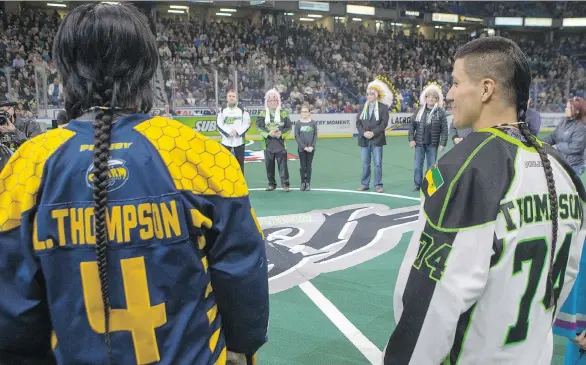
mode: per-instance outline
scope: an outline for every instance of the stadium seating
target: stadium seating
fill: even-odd
[[[256,26],[251,20],[209,21],[193,20],[189,22],[160,13],[156,29],[161,63],[154,84],[157,95],[157,105],[215,107],[217,87],[220,103],[229,89],[237,89],[242,103],[250,105],[262,105],[265,91],[275,86],[281,93],[286,107],[296,111],[304,102],[310,103],[312,112],[329,113],[356,112],[364,99],[364,88],[377,75],[385,75],[396,88],[403,112],[413,111],[419,98],[419,92],[430,80],[441,83],[446,93],[449,87],[453,53],[465,39],[426,39],[421,35],[405,35],[400,28],[388,28],[375,33],[368,29],[347,29],[337,26],[335,34],[321,28],[294,23],[286,29],[266,22]],[[0,94],[19,101],[18,114],[35,115],[39,97],[42,106],[62,107],[62,89],[51,56],[51,44],[60,20],[59,13],[23,8],[19,15],[0,16],[0,26],[5,30],[0,37]],[[583,94],[586,89],[585,60],[575,56],[586,54],[586,37],[582,35],[561,37],[556,35],[551,42],[538,42],[525,39],[515,39],[528,55],[534,78],[531,95],[539,111],[563,112],[567,98]],[[464,2],[372,2],[389,9],[452,12],[460,14],[513,16],[523,14],[538,16],[583,16],[586,10],[571,2],[528,4],[524,3]]]

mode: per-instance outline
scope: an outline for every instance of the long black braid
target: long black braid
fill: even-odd
[[[116,109],[131,113],[139,111],[148,112],[152,107],[154,96],[152,88],[152,81],[158,65],[158,55],[155,36],[150,30],[148,20],[136,7],[127,3],[116,5],[101,3],[90,3],[75,7],[62,21],[53,43],[53,56],[64,86],[65,109],[69,120],[75,119],[89,111],[98,112],[94,121],[93,186],[94,216],[97,264],[104,310],[104,336],[108,354],[108,363],[112,364],[113,356],[110,335],[110,295],[108,281],[108,247],[109,241],[107,223],[109,158],[113,120]]]
[[[110,336],[110,304],[108,278],[108,248],[109,240],[106,219],[108,200],[109,151],[111,139],[111,132],[116,101],[119,91],[119,83],[114,81],[112,77],[105,77],[104,82],[100,83],[88,82],[88,89],[91,100],[100,104],[101,108],[96,116],[94,124],[93,178],[93,192],[96,246],[95,246],[100,284],[104,311],[104,333],[108,356],[108,364],[112,364],[112,350]]]
[[[100,112],[96,117],[94,128],[94,141],[93,164],[94,183],[93,192],[95,225],[96,251],[97,261],[104,311],[104,329],[105,341],[108,352],[108,364],[112,364],[112,351],[110,337],[110,305],[108,279],[108,232],[106,224],[106,215],[108,203],[108,198],[107,194],[109,169],[108,165],[112,123],[112,114],[109,110],[105,112]]]
[[[525,121],[527,105],[527,98],[524,99],[518,103],[519,125],[519,130],[526,140],[535,148],[541,159],[546,178],[549,195],[549,199],[551,210],[552,233],[550,255],[550,261],[548,273],[548,278],[546,292],[550,292],[550,308],[553,307],[552,315],[554,318],[557,308],[557,302],[555,298],[553,275],[553,271],[554,261],[557,243],[558,229],[558,203],[554,177],[553,172],[549,158],[544,148],[537,142],[536,137],[532,135]]]

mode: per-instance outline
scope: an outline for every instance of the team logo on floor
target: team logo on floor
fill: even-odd
[[[323,273],[347,269],[374,258],[391,250],[398,244],[404,233],[412,231],[418,217],[419,205],[397,209],[390,209],[387,205],[367,203],[351,205],[325,210],[316,210],[306,213],[258,218],[267,242],[268,267],[271,293],[283,291],[298,285]]]
[[[261,151],[249,150],[245,150],[245,163],[256,162],[264,162],[265,158],[264,157],[264,151],[260,150]],[[290,160],[299,160],[298,156],[296,156],[290,153],[287,153],[287,159]]]

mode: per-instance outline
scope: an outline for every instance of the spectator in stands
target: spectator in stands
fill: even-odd
[[[526,116],[526,121],[528,125],[529,129],[534,136],[538,136],[541,126],[541,117],[539,112],[535,109],[530,107],[532,103],[532,99],[529,99],[528,104],[528,106]]]
[[[287,112],[281,109],[281,98],[279,92],[275,89],[270,89],[265,96],[265,110],[260,112],[256,120],[257,128],[264,139],[264,150],[265,164],[268,182],[267,191],[272,191],[276,189],[275,170],[275,160],[278,165],[281,184],[283,191],[288,192],[290,191],[289,175],[287,161],[287,152],[285,142],[286,135],[291,131],[291,123]]]
[[[53,105],[58,106],[63,98],[63,87],[59,82],[59,81],[56,77],[53,82],[53,84],[49,85],[47,91],[51,105]]]
[[[585,169],[584,164],[584,154],[586,147],[586,102],[583,98],[575,97],[568,101],[566,106],[565,115],[566,119],[559,123],[553,132],[542,140],[554,147],[558,152],[575,171],[578,175],[582,175]]]
[[[361,157],[362,167],[361,186],[357,189],[361,191],[370,190],[371,165],[371,161],[374,160],[374,185],[378,193],[383,193],[382,171],[383,146],[386,145],[386,138],[385,131],[388,125],[389,119],[389,107],[393,101],[393,95],[386,83],[377,79],[368,84],[367,92],[367,101],[364,105],[362,112],[357,119],[356,125],[358,132],[358,144],[361,148]]]
[[[421,94],[420,107],[416,114],[413,115],[411,124],[408,135],[410,148],[415,148],[414,167],[414,186],[413,191],[419,191],[422,183],[424,160],[427,160],[427,168],[425,171],[429,170],[437,160],[437,151],[443,151],[447,143],[448,135],[448,126],[445,111],[442,107],[443,103],[443,97],[441,88],[435,84],[430,84],[425,88]]]
[[[0,121],[0,142],[14,151],[21,145],[29,139],[42,133],[43,132],[40,124],[35,119],[18,116],[14,107],[18,104],[15,102],[11,102],[0,94],[0,112],[3,118]]]
[[[16,69],[17,68],[22,68],[25,66],[25,62],[20,53],[18,53],[12,63],[12,67]]]

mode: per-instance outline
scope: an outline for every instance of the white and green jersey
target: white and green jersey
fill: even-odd
[[[484,365],[551,365],[553,345],[552,334],[553,307],[558,311],[571,290],[576,277],[586,232],[583,222],[585,192],[581,182],[571,169],[550,146],[544,144],[552,166],[559,209],[557,242],[552,273],[557,306],[550,303],[550,293],[546,291],[550,261],[552,227],[548,189],[542,163],[536,150],[502,130],[491,128],[474,132],[442,157],[434,167],[427,172],[422,189],[422,201],[419,220],[399,272],[394,297],[396,327],[385,349],[384,365]]]
[[[244,144],[245,133],[247,132],[251,125],[251,119],[247,110],[243,107],[237,104],[232,107],[228,105],[222,109],[220,111],[217,116],[217,125],[222,137],[221,143],[225,146],[230,147],[237,147]],[[236,136],[231,136],[231,131],[236,130]]]

